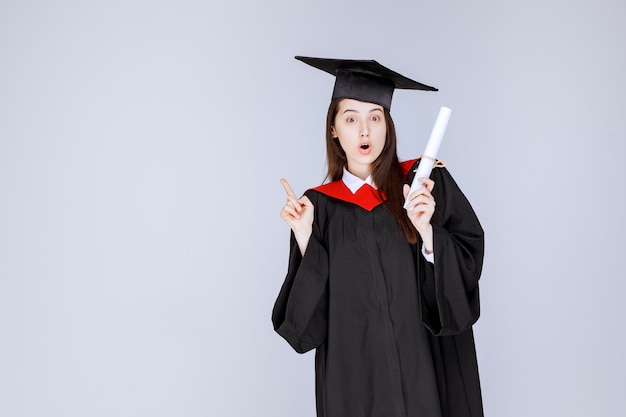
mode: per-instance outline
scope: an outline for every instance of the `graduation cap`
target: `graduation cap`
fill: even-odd
[[[297,56],[295,58],[307,64],[336,76],[332,99],[349,98],[378,104],[389,110],[394,89],[404,89],[434,91],[439,91],[436,88],[417,82],[387,68],[373,60],[356,60],[320,58]]]

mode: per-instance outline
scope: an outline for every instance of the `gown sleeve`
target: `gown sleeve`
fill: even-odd
[[[315,217],[312,234],[304,254],[302,256],[292,231],[290,242],[290,253],[287,274],[274,306],[272,314],[273,329],[284,338],[293,348],[297,353],[304,353],[317,347],[326,341],[327,333],[328,309],[328,253],[322,239],[318,218],[318,209],[313,195],[307,193],[315,208]]]
[[[436,203],[436,209],[432,219],[435,261],[432,265],[418,255],[418,271],[420,294],[420,308],[424,325],[436,336],[454,335],[464,332],[477,321],[480,313],[478,281],[481,274],[484,252],[484,232],[472,207],[446,168],[434,168],[431,177],[435,183],[433,193]]]

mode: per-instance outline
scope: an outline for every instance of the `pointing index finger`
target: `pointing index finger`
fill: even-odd
[[[298,199],[297,198],[293,190],[289,184],[286,179],[282,178],[281,177],[280,181],[287,194],[288,197],[292,197],[296,199]]]

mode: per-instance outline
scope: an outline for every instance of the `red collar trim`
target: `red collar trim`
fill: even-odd
[[[368,184],[364,184],[354,195],[349,188],[345,184],[342,180],[331,182],[314,188],[312,189],[334,198],[357,205],[368,211],[383,203],[386,198],[384,197],[383,193],[378,191]]]
[[[401,166],[403,171],[403,175],[405,175],[406,176],[411,168],[420,158],[415,158],[417,159],[414,159],[406,161],[400,163]]]
[[[357,205],[365,210],[370,211],[384,202],[386,198],[383,193],[377,190],[368,184],[364,184],[356,193],[352,193],[342,180],[338,180],[330,183],[324,184],[312,189],[331,197],[350,203]],[[400,163],[405,176],[418,159],[414,159]]]

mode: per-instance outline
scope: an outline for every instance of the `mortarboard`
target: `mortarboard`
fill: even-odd
[[[296,56],[296,59],[323,71],[330,73],[336,77],[332,99],[343,98],[349,98],[378,104],[389,110],[394,90],[399,89],[410,89],[415,90],[438,91],[436,88],[417,82],[387,68],[373,60],[356,60],[320,58]]]

